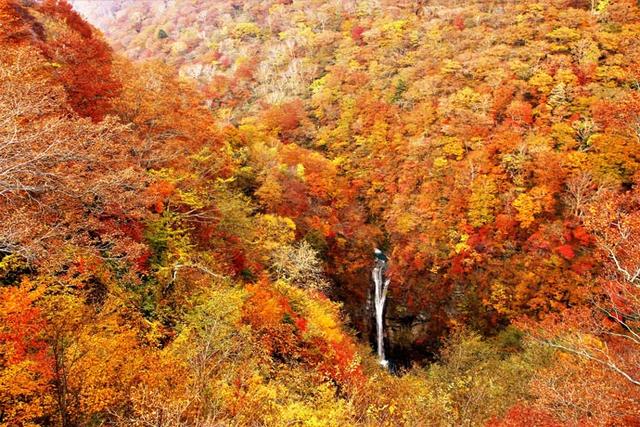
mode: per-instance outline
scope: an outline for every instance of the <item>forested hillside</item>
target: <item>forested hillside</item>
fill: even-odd
[[[635,0],[452,1],[180,0],[0,0],[0,426],[220,426],[224,425],[395,426],[619,426],[640,424],[640,12]],[[371,277],[376,246],[390,282],[383,327],[390,370],[374,358]]]

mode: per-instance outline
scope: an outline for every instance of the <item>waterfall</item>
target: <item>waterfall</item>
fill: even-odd
[[[384,277],[384,273],[386,269],[386,264],[387,260],[383,253],[379,250],[377,248],[375,252],[376,260],[372,273],[372,277],[374,282],[374,303],[376,326],[376,335],[377,353],[380,364],[385,367],[388,366],[388,362],[385,357],[384,346],[384,331],[383,327],[384,315],[384,306],[388,288],[390,283],[390,279]]]

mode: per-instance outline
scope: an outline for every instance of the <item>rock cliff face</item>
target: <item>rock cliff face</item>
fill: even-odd
[[[396,368],[409,367],[413,363],[427,362],[432,361],[439,344],[439,333],[435,330],[432,317],[428,311],[411,312],[402,302],[389,297],[384,312],[385,354],[391,366]],[[356,328],[368,339],[374,352],[376,348],[376,324],[373,294],[373,287],[372,285],[366,302],[360,310],[353,310],[349,313]]]
[[[429,317],[427,313],[421,312],[417,314],[399,317],[387,316],[385,330],[388,348],[387,351],[389,360],[393,361],[398,366],[407,366],[414,362],[426,361],[432,358],[435,348],[435,342],[430,334]]]

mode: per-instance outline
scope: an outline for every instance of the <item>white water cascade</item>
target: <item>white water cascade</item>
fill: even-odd
[[[390,279],[384,277],[384,273],[386,269],[386,257],[376,248],[376,261],[372,272],[372,276],[374,283],[374,304],[376,324],[377,352],[380,364],[385,367],[388,367],[388,362],[385,357],[384,346],[384,331],[383,326],[384,306],[388,288],[390,283]]]

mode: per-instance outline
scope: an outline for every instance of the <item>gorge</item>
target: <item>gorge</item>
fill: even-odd
[[[405,0],[0,0],[0,425],[15,426],[510,426],[628,426],[639,425],[640,241],[640,9],[636,0],[415,1]]]

